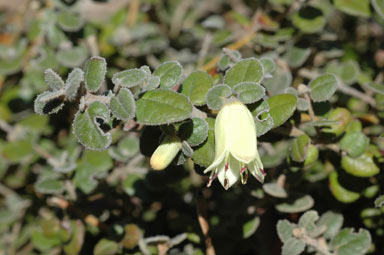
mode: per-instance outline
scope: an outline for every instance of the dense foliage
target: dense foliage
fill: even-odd
[[[205,0],[116,0],[112,1],[72,0],[15,0],[0,2],[0,254],[97,254],[188,254],[192,255],[273,254],[293,255],[304,254],[345,255],[380,254],[384,253],[384,182],[381,171],[384,166],[384,0]],[[235,99],[251,113],[245,123],[255,124],[258,150],[264,170],[257,168],[258,180],[241,174],[241,181],[231,186],[213,179],[215,175],[203,172],[215,159],[215,118],[222,107]],[[220,123],[220,130],[238,131]]]

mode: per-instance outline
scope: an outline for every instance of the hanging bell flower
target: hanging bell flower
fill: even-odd
[[[207,186],[209,187],[214,179],[217,177],[222,185],[227,190],[240,179],[244,185],[247,181],[249,171],[259,182],[263,183],[265,175],[260,157],[258,153],[257,146],[256,126],[252,114],[244,104],[237,100],[224,104],[218,114],[215,123],[215,157],[213,163],[203,173],[211,172],[210,179]]]

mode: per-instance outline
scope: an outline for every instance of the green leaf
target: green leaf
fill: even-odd
[[[64,31],[73,32],[75,32],[81,29],[84,23],[84,22],[80,15],[69,11],[63,10],[59,12],[56,17],[57,23]]]
[[[346,13],[354,16],[369,17],[370,17],[371,13],[370,11],[369,0],[334,0],[334,4],[336,8]]]
[[[70,228],[72,233],[71,237],[72,237],[71,241],[63,247],[64,252],[68,255],[76,254],[80,254],[79,253],[83,245],[84,240],[85,230],[84,225],[82,224],[80,220],[72,220],[70,224]]]
[[[311,89],[310,96],[313,102],[322,102],[330,99],[337,89],[337,84],[338,82],[335,75],[333,74],[325,74],[319,76],[311,81],[308,86]]]
[[[268,57],[264,57],[260,59],[260,61],[262,64],[264,69],[264,73],[265,75],[270,74],[271,74],[275,71],[276,67],[276,65],[273,59]]]
[[[47,114],[51,114],[56,113],[62,109],[64,105],[63,91],[59,90],[60,91],[49,92],[51,91],[46,91],[42,93],[37,96],[34,102],[34,111],[38,114],[42,115]]]
[[[141,175],[132,173],[134,174],[131,174],[127,175],[122,184],[122,188],[124,189],[124,192],[131,196],[133,196],[137,191],[134,185],[135,185],[136,181],[142,180],[143,178]]]
[[[304,228],[309,235],[315,231],[316,229],[316,227],[315,222],[319,220],[319,216],[317,212],[313,210],[312,210],[305,212],[300,218],[298,224],[298,225],[300,228]]]
[[[304,241],[291,237],[285,242],[282,248],[282,255],[297,255],[301,254],[304,250],[305,249],[305,245]]]
[[[335,136],[339,136],[340,135],[344,132],[351,120],[351,114],[347,109],[343,108],[336,108],[329,113],[328,118],[331,121],[337,121],[337,123],[328,125],[330,127],[326,127],[322,129],[322,132],[334,134]]]
[[[100,240],[96,245],[93,252],[94,255],[113,255],[117,253],[119,246],[117,245],[119,244],[114,241],[112,241],[104,238]]]
[[[371,2],[375,10],[380,16],[383,20],[384,18],[384,1],[380,0],[371,0]]]
[[[246,239],[253,235],[255,233],[259,226],[260,222],[260,217],[256,216],[256,217],[247,222],[243,225],[243,238]]]
[[[305,134],[303,134],[293,140],[291,150],[291,158],[295,161],[299,162],[303,162],[306,159],[310,143],[311,142],[309,136]]]
[[[369,138],[363,133],[359,131],[355,132],[347,132],[343,137],[340,142],[340,148],[348,153],[348,155],[354,158],[358,157],[364,153],[368,147],[369,143]]]
[[[376,207],[381,208],[379,207],[383,207],[384,203],[384,195],[381,195],[377,197],[374,202],[375,206]]]
[[[122,120],[127,121],[135,116],[135,110],[136,107],[134,98],[130,90],[122,87],[117,95],[112,97],[110,101],[110,109],[114,116],[115,117]]]
[[[309,45],[305,45],[295,44],[297,45],[292,45],[288,50],[284,56],[284,58],[287,62],[289,66],[295,68],[299,67],[304,64],[304,63],[308,58],[311,53],[311,49]]]
[[[130,88],[141,85],[144,83],[147,77],[147,73],[144,71],[140,69],[130,69],[121,72],[115,73],[112,78],[112,82],[114,83],[116,87],[121,86],[123,87]]]
[[[332,193],[337,200],[344,203],[351,203],[357,200],[360,196],[360,194],[356,192],[350,191],[341,186],[338,180],[338,173],[334,170],[329,176],[329,186]]]
[[[328,211],[321,216],[319,222],[318,220],[317,226],[320,227],[324,226],[325,227],[325,231],[323,235],[325,238],[329,239],[333,239],[335,235],[339,232],[343,224],[343,215],[341,214],[330,211]]]
[[[75,68],[68,76],[65,85],[66,97],[70,100],[72,100],[76,98],[78,90],[82,81],[84,80],[84,72],[79,68]]]
[[[228,85],[233,88],[238,84],[242,82],[251,82],[260,83],[262,80],[264,75],[264,71],[262,63],[258,59],[252,58],[247,58],[249,59],[244,59],[238,62],[231,68],[226,72],[224,79],[224,83]]]
[[[197,146],[201,144],[207,139],[208,135],[208,128],[209,130],[208,123],[203,119],[194,117],[189,121],[182,124],[179,129],[180,137],[181,138],[187,141],[190,146]]]
[[[284,243],[290,239],[293,235],[293,231],[294,227],[289,221],[284,219],[285,220],[279,220],[276,226],[278,235],[281,241]]]
[[[104,58],[95,56],[95,57],[90,58],[87,62],[85,66],[85,85],[88,91],[93,92],[95,92],[99,90],[103,83],[107,69],[107,66],[106,61]]]
[[[296,213],[305,211],[309,209],[314,205],[314,201],[312,197],[310,195],[306,195],[296,199],[293,201],[280,203],[275,206],[278,211],[286,213]]]
[[[340,79],[342,80],[344,84],[349,85],[350,85],[356,82],[359,76],[360,72],[360,68],[357,62],[353,60],[349,60],[347,61],[342,63],[339,72]]]
[[[270,114],[270,108],[267,102],[268,101],[262,101],[257,103],[256,109],[252,110],[252,114],[254,117],[256,127],[257,135],[258,137],[263,135],[273,128],[274,124],[274,120]]]
[[[21,140],[19,141],[15,141],[8,143],[7,143],[1,147],[0,146],[2,156],[10,162],[13,163],[19,163],[30,158],[33,154],[33,147],[31,141],[27,140]]]
[[[78,111],[75,116],[73,124],[73,131],[78,140],[82,144],[87,148],[95,150],[102,150],[106,148],[110,145],[111,141],[111,136],[109,133],[105,133],[100,127],[97,120],[101,120],[105,123],[109,123],[110,119],[110,114],[109,110],[105,104],[96,101],[90,104],[84,112]]]
[[[384,85],[380,84],[372,83],[370,83],[365,86],[366,87],[375,92],[379,94],[384,95]]]
[[[150,125],[158,125],[167,124],[184,120],[190,117],[192,113],[192,105],[189,101],[185,96],[173,91],[164,89],[158,89],[146,92],[145,92],[141,98],[136,101],[136,116],[139,123]]]
[[[84,47],[78,46],[80,47],[75,47],[67,49],[61,49],[57,54],[57,59],[59,63],[66,67],[71,68],[77,67],[81,65],[86,59],[88,57],[88,53],[86,48]]]
[[[292,19],[292,23],[303,32],[306,33],[314,33],[318,32],[322,30],[326,23],[326,20],[321,10],[311,6],[307,5],[307,6],[294,13]]]
[[[267,99],[267,102],[270,108],[270,111],[269,111],[274,123],[274,127],[277,127],[281,125],[287,121],[293,114],[296,108],[297,100],[296,96],[289,94],[279,94],[281,95],[276,95],[271,97]]]
[[[224,84],[220,84],[213,87],[209,89],[206,95],[206,99],[207,105],[210,109],[215,110],[219,110],[224,104],[225,99],[232,95],[232,91],[230,87]]]
[[[152,77],[148,78],[147,83],[143,88],[142,92],[153,90],[159,87],[160,83],[160,78],[156,76],[150,76]]]
[[[190,98],[191,102],[195,105],[200,106],[206,104],[206,95],[208,91],[212,86],[213,82],[211,76],[205,72],[199,71],[195,71],[190,74],[184,81],[182,86],[181,93],[185,95]]]
[[[360,255],[365,254],[369,250],[371,243],[371,236],[368,231],[364,229],[360,229],[359,232],[355,233],[352,228],[346,228],[339,232],[332,241],[332,243],[338,255]]]
[[[265,87],[269,93],[271,95],[275,95],[284,93],[287,88],[291,86],[292,80],[292,76],[291,72],[288,68],[284,69],[278,65],[274,73],[273,71],[272,78],[266,79],[263,80],[262,83]]]
[[[209,128],[208,133],[208,137],[203,144],[199,145],[194,151],[192,158],[195,163],[201,166],[206,167],[210,165],[214,159],[215,149],[214,131],[215,119],[211,118],[207,118],[206,120],[208,124]]]
[[[265,94],[265,88],[260,85],[256,83],[252,82],[243,82],[236,85],[233,90],[239,100],[246,104],[254,103],[255,102],[261,99]]]
[[[35,189],[39,192],[45,194],[58,194],[64,191],[64,186],[63,181],[55,179],[47,178],[40,180],[35,183]]]
[[[375,175],[379,173],[380,171],[379,167],[374,163],[372,155],[371,155],[367,152],[356,158],[354,158],[347,156],[343,156],[341,162],[341,164],[344,170],[349,173],[355,176],[362,177],[370,177]]]
[[[51,91],[56,91],[64,88],[65,85],[64,82],[60,76],[55,72],[51,69],[47,69],[44,73],[44,79],[46,83]]]
[[[154,72],[153,75],[158,76],[160,79],[160,87],[163,88],[169,89],[176,85],[180,79],[183,73],[183,71],[182,67],[178,62],[174,61],[169,61],[171,62],[166,62],[161,64]]]
[[[274,197],[281,198],[286,198],[288,195],[285,189],[280,185],[276,183],[267,183],[263,185],[263,189],[265,192],[266,193]]]

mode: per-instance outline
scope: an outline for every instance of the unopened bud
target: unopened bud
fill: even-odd
[[[180,150],[182,146],[182,144],[180,140],[177,136],[166,136],[165,138],[152,155],[150,160],[150,164],[153,169],[156,170],[162,170],[166,168],[172,161],[176,156]]]

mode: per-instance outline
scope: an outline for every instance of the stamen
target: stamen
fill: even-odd
[[[246,184],[247,182],[248,176],[248,172],[246,168],[247,167],[242,167],[240,174],[242,184]]]
[[[229,168],[229,165],[227,161],[225,164],[225,170],[226,172]]]
[[[264,169],[260,169],[261,173],[265,176],[266,176],[266,173],[265,173]]]
[[[229,182],[227,178],[225,178],[224,181],[224,188],[227,190],[229,187]]]
[[[218,174],[216,170],[213,175],[209,178],[209,183],[208,181],[207,187],[210,187],[212,183],[216,178]]]

